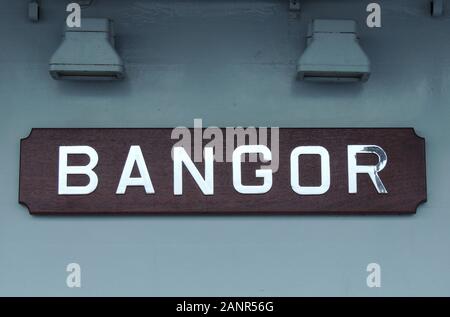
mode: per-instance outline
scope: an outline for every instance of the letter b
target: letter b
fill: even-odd
[[[96,174],[93,170],[98,162],[98,154],[91,146],[59,146],[59,165],[58,188],[58,195],[84,195],[92,193],[96,188],[98,184],[98,178]],[[90,162],[85,166],[68,166],[68,154],[79,154],[88,155]],[[69,186],[67,183],[68,174],[78,174],[87,175],[89,178],[89,184],[82,186]]]

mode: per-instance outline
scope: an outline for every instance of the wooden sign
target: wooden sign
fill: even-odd
[[[425,140],[409,128],[359,128],[353,129],[325,128],[237,129],[230,132],[226,129],[188,129],[182,130],[150,128],[146,129],[33,129],[29,136],[21,141],[19,201],[33,214],[263,214],[393,214],[414,213],[418,205],[426,200]]]

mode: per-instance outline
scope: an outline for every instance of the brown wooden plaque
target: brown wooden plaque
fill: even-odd
[[[177,151],[177,161],[181,169],[176,172],[171,154],[175,144],[179,149],[179,138],[173,138],[173,129],[165,128],[111,129],[33,129],[29,136],[21,141],[19,202],[26,205],[31,214],[262,214],[398,214],[415,213],[417,206],[426,200],[425,140],[417,136],[412,128],[280,128],[277,149],[272,144],[270,128],[266,144],[259,139],[254,145],[267,148],[272,154],[272,160],[261,161],[262,153],[256,162],[229,160],[227,154],[226,129],[217,129],[223,132],[223,162],[215,160],[212,164],[213,181],[205,175],[206,150],[201,162],[192,161],[191,171],[187,167],[188,163]],[[201,138],[202,151],[210,146],[211,140],[221,140]],[[206,131],[201,129],[195,137],[193,129],[188,129],[194,138]],[[194,167],[202,179],[194,179]],[[265,177],[254,173],[263,168]],[[279,163],[272,166],[276,155]],[[194,154],[194,140],[190,148]],[[183,153],[188,153],[189,149],[186,145]],[[215,155],[219,148],[216,142]]]

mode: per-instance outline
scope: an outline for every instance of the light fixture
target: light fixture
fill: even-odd
[[[298,79],[310,81],[339,81],[346,82],[367,81],[370,74],[370,61],[360,46],[358,40],[356,32],[356,22],[352,20],[330,20],[316,19],[310,23],[307,36],[307,46],[304,52],[298,61],[297,68]]]
[[[124,68],[122,60],[115,50],[114,45],[113,21],[102,18],[82,18],[80,27],[66,27],[63,41],[50,60],[49,67],[49,72],[54,79],[89,80],[115,80],[123,78],[124,74]]]

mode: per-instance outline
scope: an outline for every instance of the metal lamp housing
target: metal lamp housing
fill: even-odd
[[[307,38],[307,46],[304,52],[298,61],[297,68],[297,74],[299,79],[307,81],[358,82],[363,82],[367,81],[370,75],[370,61],[360,46],[356,32],[356,22],[352,20],[328,20],[316,19],[311,22],[309,26]]]
[[[113,23],[111,20],[102,18],[83,18],[80,27],[66,27],[62,43],[50,59],[49,68],[49,72],[54,79],[79,80],[117,80],[124,78],[124,66],[122,60],[115,50],[114,45],[114,38]]]

